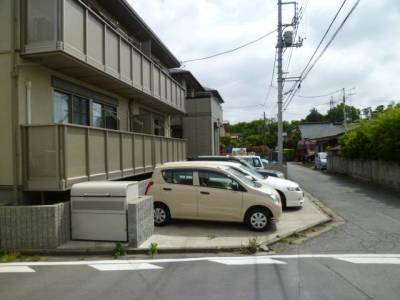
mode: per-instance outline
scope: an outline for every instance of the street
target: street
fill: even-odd
[[[16,266],[9,269],[27,273],[9,273],[0,275],[1,299],[150,299],[297,299],[399,299],[400,256],[315,256],[294,256],[280,255],[265,257],[218,257],[189,260],[149,260],[140,262],[134,261],[73,262],[77,265],[47,265],[39,263],[26,267]]]
[[[26,262],[0,265],[0,287],[2,300],[15,299],[190,299],[381,299],[399,299],[400,283],[400,205],[396,194],[351,179],[328,174],[293,164],[289,164],[289,176],[305,189],[323,202],[346,220],[345,224],[299,245],[290,246],[285,253],[266,256],[224,256],[168,259],[160,258],[141,260],[72,261],[64,262]]]
[[[289,164],[289,177],[314,196],[346,220],[345,224],[335,229],[290,250],[290,253],[400,253],[400,198],[399,194],[381,187],[346,177],[318,171],[295,164]]]

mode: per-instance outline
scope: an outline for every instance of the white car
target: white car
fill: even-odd
[[[231,162],[222,162],[216,161],[217,164],[229,165],[237,170],[247,177],[262,184],[270,186],[278,192],[280,196],[283,208],[290,207],[299,207],[303,206],[304,200],[304,193],[297,183],[289,180],[276,177],[269,176],[265,178],[254,170],[243,165],[239,163]]]
[[[259,169],[263,169],[264,167],[260,156],[251,155],[248,155],[244,156],[236,156],[242,159],[254,167],[254,168]]]

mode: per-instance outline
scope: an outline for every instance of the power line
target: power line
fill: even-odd
[[[211,55],[199,58],[182,61],[181,64],[192,62],[205,60],[210,59],[223,55],[234,52],[241,49],[253,44],[269,36],[278,30],[276,29],[274,30],[269,32],[251,41],[239,46],[229,50],[224,51]]]
[[[356,2],[348,13],[335,32],[327,44],[316,59],[306,72],[303,77],[303,81],[305,79],[316,64],[326,51],[329,47],[336,37],[337,35],[343,27],[360,2],[362,0],[357,0]]]
[[[349,18],[356,8],[360,2],[362,0],[357,0],[339,26],[333,35],[319,55],[309,67],[307,65],[306,67],[301,74],[299,81],[299,82],[303,82],[307,77],[310,72],[314,67],[319,60],[327,50],[334,40]],[[298,89],[298,88],[292,90],[291,94],[286,101],[284,110],[285,109],[286,110],[293,98]],[[335,16],[334,20],[336,19],[338,14],[346,1],[347,0],[344,0],[344,1],[339,9],[337,14]],[[324,36],[317,48],[317,50],[322,42],[322,41],[326,35],[325,33]],[[328,28],[329,30],[332,26],[333,22],[331,22],[330,26]],[[312,57],[314,57],[316,52],[315,51]],[[296,82],[295,85],[297,84]]]
[[[272,70],[270,84],[269,82],[268,89],[266,95],[266,96],[263,107],[264,106],[265,108],[266,104],[266,103],[269,98],[271,90],[273,86],[273,82],[275,73],[276,60],[277,56],[277,51],[276,49],[275,53],[273,65]]]
[[[325,32],[320,41],[306,65],[301,73],[299,77],[299,81],[301,81],[303,76],[310,64],[312,60],[318,51],[333,25],[339,14],[347,1],[348,0],[344,0],[340,6],[334,17]],[[299,82],[295,82],[293,86],[289,90],[286,94],[290,94],[285,100],[284,102],[285,110],[292,100],[293,98],[292,93],[294,92],[295,94],[296,87]]]
[[[305,98],[320,98],[336,94],[341,91],[343,90],[341,89],[339,89],[325,94],[319,95],[308,96],[302,95],[296,95],[296,97]]]

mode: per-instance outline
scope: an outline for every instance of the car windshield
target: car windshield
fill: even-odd
[[[245,158],[238,158],[241,164],[246,166],[248,168],[253,169],[255,168],[251,165],[253,164],[248,163]]]
[[[265,179],[264,178],[264,177],[258,173],[258,172],[253,169],[246,166],[240,165],[242,166],[238,167],[244,170],[250,174],[257,180]]]
[[[327,157],[327,153],[326,152],[323,152],[319,153],[320,160],[321,159],[326,159]]]
[[[256,187],[260,187],[260,185],[247,177],[245,176],[247,175],[246,172],[240,170],[235,167],[228,167],[227,171],[234,175],[238,177],[241,181],[250,186]]]

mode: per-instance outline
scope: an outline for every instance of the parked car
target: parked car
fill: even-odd
[[[265,231],[271,223],[278,222],[282,212],[281,202],[278,194],[271,188],[249,179],[232,167],[213,163],[176,162],[174,163],[167,163],[156,167],[153,173],[152,180],[148,182],[145,193],[154,197],[154,220],[156,227],[168,224],[171,219],[184,219],[243,222],[253,231]]]
[[[315,154],[314,165],[315,168],[320,170],[328,168],[327,167],[327,153],[325,152],[320,152]]]
[[[284,174],[282,172],[268,169],[257,169],[248,163],[243,159],[239,157],[235,156],[195,156],[188,159],[190,161],[225,161],[238,162],[243,165],[253,169],[265,178],[270,176],[275,177],[284,178]]]
[[[266,159],[263,159],[262,157],[261,161],[265,169],[268,165],[269,163],[270,162]]]
[[[245,156],[237,156],[237,157],[242,159],[246,161],[246,162],[254,167],[254,168],[259,169],[263,169],[264,167],[260,156],[251,155],[247,155]]]
[[[282,208],[291,207],[302,207],[304,203],[304,192],[297,183],[293,181],[275,177],[269,177],[265,178],[258,173],[254,170],[236,162],[218,162],[218,164],[229,166],[235,169],[243,175],[252,180],[268,186],[272,188],[278,192],[282,203]]]

